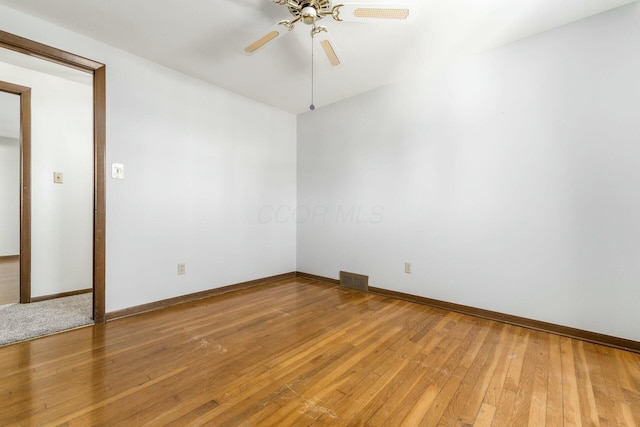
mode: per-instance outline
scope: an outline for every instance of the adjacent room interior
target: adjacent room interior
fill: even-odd
[[[505,0],[413,3],[408,22],[340,22],[325,0],[303,4],[318,10],[310,22],[319,39],[311,38],[303,20],[277,25],[280,19],[295,19],[298,2],[253,0],[203,3],[192,9],[174,0],[129,2],[0,0],[0,30],[106,66],[106,126],[96,129],[95,90],[90,74],[54,76],[0,60],[0,80],[31,87],[34,106],[47,101],[39,94],[50,91],[55,100],[81,99],[85,104],[65,119],[59,106],[33,117],[32,296],[51,296],[99,290],[92,303],[108,321],[69,333],[0,348],[8,391],[27,381],[23,363],[50,368],[32,382],[46,390],[48,376],[59,378],[52,387],[85,396],[79,403],[31,394],[14,397],[11,421],[63,422],[153,422],[284,425],[302,422],[342,425],[432,425],[439,422],[477,425],[640,424],[640,222],[640,81],[640,7],[637,1],[535,2],[516,6]],[[16,261],[16,204],[16,170],[17,137],[0,127],[0,234],[9,236],[0,243],[0,284],[17,276],[2,265]],[[106,197],[104,230],[96,220],[96,173],[102,178]],[[95,153],[96,131],[106,135],[105,152]],[[96,241],[104,245],[104,261],[96,271]],[[369,292],[346,289],[346,281]]]
[[[0,118],[2,177],[0,193],[2,204],[0,236],[0,319],[3,324],[0,334],[0,345],[86,324],[92,323],[93,242],[94,167],[93,132],[93,82],[90,74],[3,47],[0,51]]]

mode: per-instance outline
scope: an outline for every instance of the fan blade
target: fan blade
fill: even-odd
[[[266,45],[271,42],[285,35],[290,31],[287,27],[281,23],[273,26],[264,32],[259,36],[246,45],[246,46],[242,51],[247,54],[252,54]]]
[[[377,22],[384,21],[403,21],[409,19],[411,3],[392,3],[370,4],[346,3],[348,4],[339,4],[334,7],[334,11],[333,18],[339,21]]]
[[[320,48],[324,55],[330,66],[335,67],[340,66],[343,62],[342,58],[337,48],[334,40],[328,30],[326,30],[321,32],[314,35],[314,41]]]

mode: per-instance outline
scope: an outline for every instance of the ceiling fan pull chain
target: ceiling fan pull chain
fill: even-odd
[[[311,102],[310,109],[311,111],[315,110],[314,99],[314,33],[312,29],[311,36],[312,34],[311,41],[311,94]]]

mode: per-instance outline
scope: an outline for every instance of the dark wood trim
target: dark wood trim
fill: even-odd
[[[101,63],[58,49],[9,33],[0,30],[0,47],[2,47],[41,59],[53,62],[86,72],[92,73],[97,69],[103,66]]]
[[[0,256],[0,262],[7,262],[18,261],[20,257],[20,255],[11,255],[9,256]]]
[[[198,300],[227,293],[264,285],[279,281],[296,278],[297,274],[293,272],[273,276],[249,281],[181,296],[132,307],[112,312],[106,313],[106,320],[112,320],[124,317],[140,314],[165,308]]]
[[[0,81],[0,91],[6,92],[9,93],[20,96],[24,93],[30,91],[29,87],[19,85],[9,82]]]
[[[483,309],[433,299],[399,292],[381,288],[369,287],[369,292],[375,294],[394,298],[430,306],[437,308],[469,315],[495,321],[540,331],[567,337],[624,350],[633,352],[640,353],[640,342],[579,329],[531,319]]]
[[[640,354],[640,342],[584,330],[521,317],[463,305],[433,299],[375,287],[369,287],[369,293],[403,300],[455,312],[522,327],[607,346]],[[334,279],[302,272],[296,272],[296,276],[310,279],[334,285],[339,285],[339,281]]]
[[[20,289],[20,295],[19,299],[20,303],[29,303],[31,300],[31,88],[7,82],[0,81],[0,91],[18,95],[20,99],[20,200]]]
[[[300,277],[318,281],[338,286],[340,285],[340,281],[336,279],[333,279],[321,276],[311,274],[303,272],[296,272],[296,277]]]
[[[90,287],[89,289],[85,289],[54,294],[50,295],[35,297],[31,297],[31,302],[37,302],[54,299],[65,297],[73,296],[87,293],[91,293],[93,291]]]
[[[0,30],[0,47],[5,48],[38,58],[53,62],[93,74],[94,104],[94,204],[93,284],[94,304],[93,314],[95,322],[105,322],[105,268],[106,258],[105,253],[106,229],[105,164],[106,142],[106,69],[104,64]],[[21,256],[21,270],[23,264],[31,266],[30,251],[27,258]],[[30,221],[30,211],[29,217],[24,219]],[[30,170],[28,175],[30,180]]]
[[[31,98],[31,88],[23,92],[21,96],[21,195],[20,211],[21,213],[20,240],[20,303],[28,303],[31,299],[31,227],[32,221],[31,198]]]
[[[102,66],[94,70],[94,195],[94,228],[93,285],[94,289],[93,298],[93,311],[94,321],[100,323],[105,322],[106,250],[106,194],[105,190],[106,180],[105,172],[106,168],[105,162],[106,156],[106,67]]]

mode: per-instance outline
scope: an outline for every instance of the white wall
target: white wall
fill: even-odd
[[[119,162],[125,164],[125,179],[107,181],[107,249],[106,306],[107,312],[199,291],[295,270],[295,224],[273,224],[259,221],[259,212],[263,205],[296,204],[296,122],[294,116],[225,91],[179,73],[7,8],[0,7],[0,26],[6,31],[63,49],[107,64],[107,163]],[[187,275],[177,276],[178,262],[186,262]]]
[[[20,96],[0,91],[0,257],[7,256],[19,255],[20,251],[20,142]]]
[[[11,64],[0,62],[0,79],[31,88],[31,166],[32,190],[31,199],[32,219],[31,230],[32,262],[31,295],[35,297],[91,288],[92,284],[93,170],[92,86],[56,77]],[[63,172],[64,184],[54,184],[53,172]]]
[[[20,251],[20,235],[19,231],[20,223],[20,143],[19,139],[0,136],[0,257],[7,256],[19,255]],[[19,97],[15,104],[19,112]],[[0,98],[2,99],[5,94],[0,93]]]
[[[637,3],[458,62],[437,77],[384,88],[298,117],[298,205],[315,213],[298,220],[298,270],[336,278],[340,269],[370,275],[370,285],[636,340],[640,340],[640,285],[640,119],[640,7]],[[404,260],[413,262],[413,274],[404,274]]]

